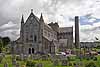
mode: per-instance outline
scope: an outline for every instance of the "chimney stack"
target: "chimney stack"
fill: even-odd
[[[75,16],[75,47],[78,48],[79,48],[80,44],[79,35],[79,17],[77,16]]]

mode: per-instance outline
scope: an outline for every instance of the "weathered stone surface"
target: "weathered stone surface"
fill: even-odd
[[[62,60],[61,63],[62,66],[67,66],[68,61],[66,60]]]
[[[19,63],[16,63],[16,67],[20,67]]]
[[[5,62],[4,67],[8,67],[8,64],[6,63]]]
[[[47,55],[43,55],[42,58],[42,60],[48,60],[48,56]]]
[[[38,52],[41,52],[43,54],[52,53],[50,54],[55,54],[55,52],[59,49],[60,49],[59,45],[60,46],[61,45],[62,47],[62,42],[63,42],[64,47],[61,48],[62,49],[66,50],[66,48],[72,48],[73,44],[73,27],[59,27],[58,23],[53,23],[45,24],[42,14],[41,13],[41,17],[40,19],[33,14],[33,12],[31,12],[29,17],[28,17],[26,22],[24,22],[23,16],[21,22],[20,36],[15,42],[16,47],[14,48],[18,50],[13,50],[16,52],[14,53],[22,54],[20,53],[29,54],[34,54]],[[58,41],[58,40],[59,37],[59,40],[62,40],[60,41]],[[67,39],[67,43],[66,41]],[[58,35],[59,34],[61,35]],[[19,46],[20,45],[22,46]]]
[[[38,63],[37,65],[36,63],[36,67],[43,67],[43,64],[42,63]]]
[[[12,59],[12,65],[16,65],[16,60],[14,59]]]
[[[55,66],[59,65],[59,60],[53,60],[53,65]]]

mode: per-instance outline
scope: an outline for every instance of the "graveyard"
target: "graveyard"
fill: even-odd
[[[18,55],[14,54],[2,53],[0,55],[0,67],[86,67],[86,65],[90,63],[90,64],[94,64],[94,66],[93,67],[100,67],[100,55],[98,54],[99,55],[94,55],[90,54],[92,55],[87,55],[87,53],[83,54],[80,54],[80,52],[74,51],[77,52],[75,56],[75,54],[73,55],[67,56],[61,55],[51,54],[39,55],[41,54],[36,54],[26,55],[28,56],[24,55]],[[80,51],[84,53],[84,51],[82,50]],[[77,50],[79,50],[78,48]],[[97,50],[99,50],[98,48]],[[91,67],[93,66],[89,66]]]

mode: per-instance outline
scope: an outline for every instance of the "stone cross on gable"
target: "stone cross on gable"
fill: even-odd
[[[33,13],[33,9],[31,9],[31,13]]]

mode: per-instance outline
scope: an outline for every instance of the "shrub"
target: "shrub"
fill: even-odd
[[[22,61],[21,60],[20,56],[16,56],[16,60],[18,61]]]
[[[72,63],[69,63],[69,66],[72,66]]]
[[[77,63],[73,63],[74,67],[76,64]]]
[[[35,67],[35,65],[36,63],[32,61],[27,61],[26,63],[26,67]]]
[[[95,63],[94,62],[90,62],[86,64],[85,67],[96,67]]]
[[[75,57],[67,57],[68,61],[75,61]]]
[[[87,56],[86,60],[90,60],[89,56],[88,58]]]
[[[0,58],[0,64],[2,61],[3,57],[1,55]]]
[[[99,45],[95,48],[100,49],[100,45]]]
[[[2,55],[0,55],[0,64],[2,61],[4,56]]]
[[[91,56],[91,60],[92,59],[95,57]]]
[[[97,57],[94,57],[93,60],[96,61],[97,61]]]

